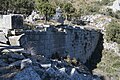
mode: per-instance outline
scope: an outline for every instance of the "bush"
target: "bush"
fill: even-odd
[[[117,21],[112,21],[106,28],[106,38],[109,43],[109,41],[118,42],[116,43],[120,44],[120,23],[116,22]]]
[[[115,18],[118,19],[120,19],[120,11],[117,11],[115,14]]]

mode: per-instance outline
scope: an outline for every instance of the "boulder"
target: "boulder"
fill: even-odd
[[[8,53],[8,55],[7,53],[8,57],[15,59],[18,59],[21,60],[26,58],[22,55],[15,53]]]
[[[26,68],[20,72],[16,75],[14,76],[13,80],[42,80],[38,74],[36,73],[32,67],[27,67],[29,68]]]
[[[22,35],[18,36],[13,36],[9,37],[10,45],[13,46],[20,46],[19,41],[19,40]]]
[[[29,67],[32,65],[32,62],[29,58],[27,59],[22,60],[21,65],[21,69]]]
[[[0,59],[0,67],[8,66],[7,62],[6,64],[3,59]]]
[[[9,67],[20,67],[21,63],[22,60],[20,60],[15,62],[14,62],[9,65]]]

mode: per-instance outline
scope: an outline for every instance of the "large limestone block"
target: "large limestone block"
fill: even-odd
[[[22,29],[23,27],[23,16],[21,15],[15,14],[12,14],[8,15],[2,15],[0,18],[0,22],[1,20],[0,25],[0,29]]]
[[[13,46],[20,46],[19,39],[20,39],[22,35],[18,36],[13,36],[9,37],[10,45]]]
[[[22,69],[32,66],[32,62],[29,58],[27,59],[22,60],[21,65],[21,69]]]
[[[0,42],[5,43],[7,43],[8,40],[7,39],[5,36],[6,35],[2,32],[0,32]]]

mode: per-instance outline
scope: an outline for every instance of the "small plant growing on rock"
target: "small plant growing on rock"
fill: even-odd
[[[73,65],[77,65],[77,61],[78,62],[76,58],[74,57],[71,62],[72,62]]]
[[[67,55],[67,58],[65,59],[64,60],[69,63],[71,63],[71,60],[70,55]]]

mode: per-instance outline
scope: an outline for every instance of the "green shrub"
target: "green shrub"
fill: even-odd
[[[106,38],[109,43],[109,41],[118,42],[116,43],[120,44],[120,24],[118,22],[114,21],[112,21],[106,28]]]

